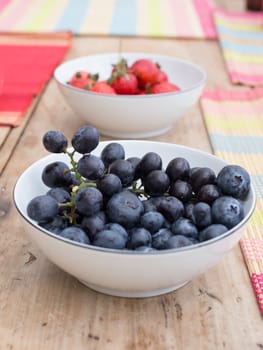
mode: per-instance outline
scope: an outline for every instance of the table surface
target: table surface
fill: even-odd
[[[84,286],[75,279],[52,264],[28,238],[23,231],[21,221],[12,202],[12,192],[15,181],[22,171],[33,162],[46,154],[41,142],[42,135],[49,129],[60,129],[70,138],[73,130],[77,130],[83,123],[66,104],[55,83],[53,78],[27,114],[21,126],[15,129],[2,129],[0,136],[1,151],[0,206],[0,349],[38,350],[69,349],[112,349],[116,350],[149,349],[209,350],[213,349],[250,350],[263,350],[263,320],[260,315],[244,260],[238,244],[218,265],[177,291],[158,297],[142,299],[129,299],[107,296],[93,291]],[[122,51],[133,52],[161,53],[195,61],[206,69],[208,74],[207,88],[241,88],[231,86],[225,68],[221,52],[217,41],[201,40],[184,40],[137,38],[112,38],[80,36],[74,38],[72,47],[65,59],[90,54],[118,51],[121,46]],[[168,133],[150,139],[186,145],[210,152],[211,148],[199,105],[196,105],[192,110],[180,119]],[[240,9],[244,5],[239,1],[217,1],[222,7],[230,9]]]

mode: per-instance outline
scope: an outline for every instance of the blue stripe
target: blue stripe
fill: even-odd
[[[89,0],[68,0],[68,2],[63,14],[60,19],[55,28],[55,31],[66,30],[70,30],[77,35],[80,31],[82,24],[83,21],[86,15],[88,6],[89,4]]]
[[[263,40],[263,33],[261,32],[257,32],[240,30],[236,29],[238,30],[228,28],[221,25],[217,25],[217,29],[219,32],[219,34],[225,34],[230,35],[237,38],[242,39],[252,39]]]
[[[263,175],[261,174],[257,175],[250,175],[252,184],[253,184],[255,189],[257,198],[263,198]]]
[[[228,136],[216,134],[210,134],[209,136],[211,140],[212,145],[215,150],[227,152],[251,154],[263,154],[263,137],[255,136]]]
[[[256,45],[243,44],[245,45],[230,42],[223,40],[221,42],[223,49],[228,50],[234,51],[241,54],[255,55],[260,56],[258,55],[263,55],[263,43],[262,41],[262,46]]]
[[[136,0],[116,0],[115,6],[114,8],[112,20],[110,28],[110,34],[113,35],[124,35],[133,36],[131,35],[136,35]]]

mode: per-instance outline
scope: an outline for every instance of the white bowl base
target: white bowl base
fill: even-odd
[[[158,136],[163,134],[169,131],[172,127],[173,126],[169,126],[164,128],[147,132],[137,132],[133,133],[117,132],[102,129],[98,128],[100,134],[105,135],[103,136],[108,136],[116,138],[127,139],[131,139],[146,138]]]
[[[182,287],[188,283],[190,281],[186,281],[181,284],[172,287],[154,290],[152,291],[146,291],[142,292],[138,291],[126,291],[116,290],[105,288],[95,285],[87,283],[84,281],[79,279],[80,282],[91,289],[104,294],[113,296],[129,298],[146,298],[151,297],[158,296],[169,293],[178,289]]]

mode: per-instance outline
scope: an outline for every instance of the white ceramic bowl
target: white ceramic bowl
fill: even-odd
[[[84,245],[67,240],[53,234],[40,227],[28,217],[26,209],[27,205],[32,198],[47,191],[47,187],[41,182],[41,174],[44,167],[51,162],[58,160],[68,162],[68,158],[63,154],[51,154],[34,163],[21,174],[14,188],[14,202],[24,224],[24,232],[28,233],[32,239],[49,259],[63,270],[74,276],[90,288],[111,295],[130,297],[146,297],[158,295],[175,290],[206,271],[221,260],[224,255],[238,242],[251,216],[255,206],[255,192],[252,186],[247,199],[244,203],[245,217],[237,226],[219,237],[205,242],[183,248],[160,251],[154,251],[146,253],[135,251],[120,251]],[[135,156],[141,156],[150,151],[158,152],[162,158],[164,166],[174,157],[185,157],[189,162],[191,166],[205,166],[210,167],[217,173],[226,163],[213,155],[179,145],[146,141],[127,141],[117,141],[122,143],[126,152],[126,157]],[[94,153],[98,155],[108,142],[101,142]]]
[[[193,63],[172,57],[151,54],[139,53],[123,53],[121,57],[127,59],[128,65],[132,64],[136,60],[142,58],[148,58],[160,64],[162,69],[167,73],[170,81],[180,87],[182,91],[174,93],[130,96],[97,94],[87,91],[75,88],[67,84],[70,79],[77,71],[86,70],[94,74],[99,72],[101,80],[109,78],[113,64],[117,63],[121,56],[117,53],[107,54],[93,55],[79,58],[68,61],[60,65],[54,72],[54,76],[60,90],[64,96],[66,101],[78,115],[82,117],[86,124],[94,125],[102,134],[114,137],[123,138],[144,138],[158,135],[167,132],[173,125],[178,118],[185,114],[187,110],[197,102],[203,90],[206,80],[206,72],[200,67]]]

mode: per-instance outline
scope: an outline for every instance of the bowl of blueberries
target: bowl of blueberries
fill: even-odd
[[[19,177],[14,188],[14,203],[24,225],[24,230],[48,259],[91,289],[110,295],[125,297],[149,297],[159,295],[173,291],[202,274],[221,260],[241,238],[255,208],[256,196],[248,171],[239,165],[228,164],[214,155],[195,149],[175,144],[138,140],[99,141],[99,131],[91,125],[84,125],[74,133],[70,141],[59,130],[49,130],[43,135],[42,144],[50,154],[32,164]]]

